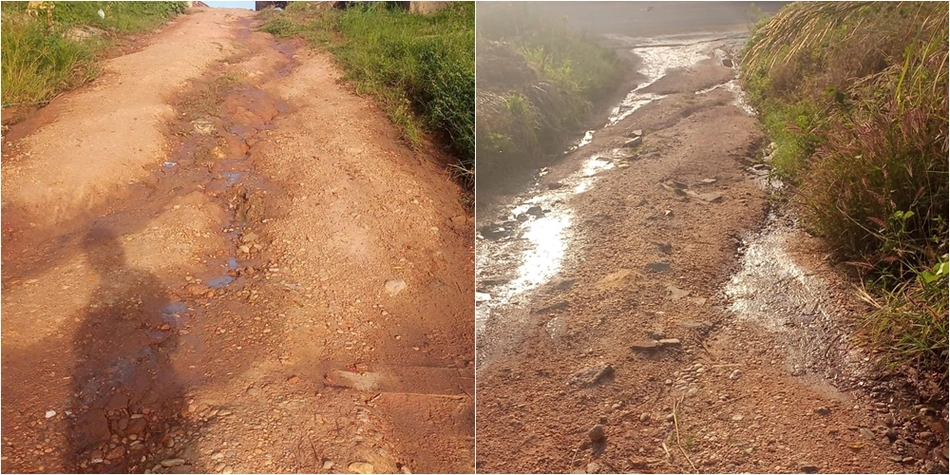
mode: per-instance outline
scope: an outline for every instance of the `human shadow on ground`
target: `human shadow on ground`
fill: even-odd
[[[81,321],[73,339],[76,361],[73,373],[74,389],[70,421],[68,463],[80,472],[140,472],[150,467],[142,466],[165,450],[165,444],[180,425],[178,420],[183,402],[182,387],[170,362],[170,357],[178,345],[178,325],[187,309],[184,304],[172,302],[164,285],[154,274],[129,266],[120,239],[107,227],[95,227],[87,233],[82,244],[88,262],[98,277],[99,283],[87,307],[78,317]]]

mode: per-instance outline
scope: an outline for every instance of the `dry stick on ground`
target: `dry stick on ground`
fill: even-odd
[[[698,470],[694,463],[692,462],[684,448],[681,443],[679,434],[677,412],[679,407],[685,399],[685,393],[678,401],[674,401],[673,414],[674,425],[676,441],[677,445],[682,453],[689,463],[694,471],[697,472]]]

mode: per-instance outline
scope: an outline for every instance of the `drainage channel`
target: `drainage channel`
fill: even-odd
[[[583,153],[600,131],[617,125],[646,105],[670,95],[651,92],[646,89],[675,70],[691,67],[702,61],[717,58],[726,66],[735,69],[727,49],[742,43],[741,38],[732,36],[726,38],[694,35],[688,37],[634,38],[614,36],[609,39],[622,43],[641,59],[637,72],[644,76],[644,82],[630,92],[610,113],[604,126],[598,130],[590,130],[564,152],[568,159],[581,161],[578,170],[556,183],[542,186],[541,179],[550,171],[546,168],[538,171],[534,184],[524,192],[497,206],[488,213],[487,225],[479,226],[477,239],[476,335],[481,338],[489,321],[497,324],[512,307],[523,306],[526,293],[547,283],[559,272],[569,252],[575,233],[573,225],[577,218],[570,203],[571,198],[594,188],[601,174],[615,168],[628,166],[629,149],[617,148]],[[748,113],[753,113],[736,81],[732,80],[695,93],[704,94],[720,88],[733,92],[735,105]]]

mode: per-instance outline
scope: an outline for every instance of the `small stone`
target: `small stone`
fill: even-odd
[[[126,451],[125,447],[120,445],[112,449],[106,454],[105,458],[108,460],[114,460],[124,456]]]
[[[669,386],[673,384],[673,381],[670,379],[668,379],[664,381],[664,384]]]
[[[365,462],[354,462],[348,465],[348,469],[351,473],[370,474],[374,473],[375,469],[373,465],[369,463]]]
[[[737,415],[739,414],[732,416],[732,420],[738,422],[738,421],[742,421],[744,418],[744,416],[742,415]]]
[[[728,378],[731,380],[737,380],[740,378],[742,374],[741,370],[737,369],[730,374]]]
[[[646,423],[650,421],[650,415],[647,413],[642,413],[639,418],[639,419],[642,423]]]
[[[180,466],[185,464],[185,460],[180,458],[174,458],[170,459],[161,460],[160,464],[164,467],[168,468],[169,467],[173,467]]]
[[[300,382],[300,378],[297,376],[292,376],[286,380],[290,384],[296,384]]]
[[[862,436],[863,437],[868,440],[874,440],[876,437],[874,433],[870,430],[866,428],[860,428],[859,431]]]
[[[818,473],[820,468],[816,465],[808,463],[802,463],[800,466],[800,470],[804,473]]]
[[[226,465],[222,462],[219,463],[218,463],[214,466],[214,470],[215,472],[219,472],[223,470],[225,466]]]
[[[917,460],[913,457],[907,456],[902,459],[901,462],[907,464],[915,462]]]
[[[679,346],[681,343],[679,339],[671,338],[669,339],[661,339],[659,340],[659,344],[663,346]]]
[[[406,282],[400,279],[395,281],[395,279],[386,281],[385,286],[385,290],[390,297],[395,296],[404,290],[407,286]]]
[[[698,388],[694,388],[696,387],[692,388],[691,388],[687,391],[686,396],[689,397],[695,396],[698,392]]]
[[[590,474],[592,474],[599,473],[600,469],[600,465],[594,462],[591,462],[586,466],[585,473]]]
[[[596,443],[602,441],[605,437],[605,430],[603,426],[599,424],[597,424],[590,430],[588,435],[591,441]]]
[[[56,416],[57,412],[54,410],[49,410],[45,412],[45,418],[48,419],[49,419]]]
[[[331,470],[334,466],[334,462],[330,460],[325,460],[323,463],[323,469],[326,470]]]
[[[813,412],[818,415],[825,416],[826,416],[830,415],[831,411],[828,407],[824,406],[814,408]]]
[[[254,387],[251,387],[247,388],[246,393],[251,396],[257,396],[260,392],[259,388]]]
[[[933,439],[934,435],[933,433],[928,431],[924,431],[919,433],[918,436],[920,439],[925,441]]]

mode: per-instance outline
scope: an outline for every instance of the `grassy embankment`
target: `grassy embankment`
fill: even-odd
[[[121,35],[151,30],[171,17],[184,11],[186,7],[185,2],[50,2],[53,6],[50,17],[45,11],[38,11],[34,17],[27,13],[27,2],[3,2],[2,7],[2,96],[3,106],[31,107],[44,104],[63,91],[74,88],[95,78],[99,72],[96,59]],[[98,13],[100,8],[105,15],[103,19]]]
[[[600,47],[592,38],[568,28],[569,18],[556,19],[546,15],[541,7],[530,4],[489,4],[479,5],[478,51],[479,75],[477,146],[480,165],[502,171],[532,163],[539,157],[561,151],[569,132],[574,132],[590,114],[592,105],[612,91],[620,77],[622,66],[614,51]]]
[[[742,78],[777,149],[772,162],[776,173],[794,185],[792,204],[801,211],[806,227],[825,238],[841,261],[852,265],[864,275],[864,296],[876,308],[867,317],[863,331],[886,367],[940,382],[945,390],[948,368],[948,13],[947,3],[877,3],[792,3],[757,28],[747,44]]]
[[[311,45],[325,48],[332,52],[358,93],[371,95],[379,102],[411,146],[420,143],[422,130],[438,135],[460,162],[453,167],[458,176],[470,186],[474,186],[475,144],[475,66],[474,62],[475,12],[474,2],[460,2],[433,14],[423,15],[384,5],[356,6],[345,10],[329,9],[319,4],[293,3],[283,12],[270,12],[262,29],[277,36],[300,36],[308,40]]]

